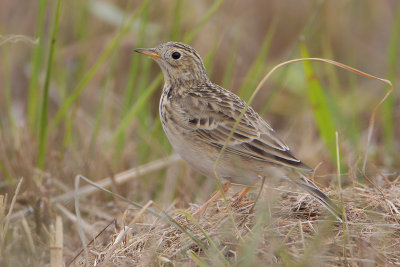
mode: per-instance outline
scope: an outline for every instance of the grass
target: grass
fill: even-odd
[[[304,60],[303,64],[308,85],[307,95],[314,114],[316,123],[321,137],[324,141],[331,156],[333,160],[336,154],[335,139],[335,132],[336,126],[333,121],[334,114],[329,108],[328,101],[323,89],[315,74],[312,66],[310,62]],[[301,42],[300,48],[301,52],[301,56],[304,58],[310,58],[309,53],[305,45]]]
[[[53,62],[56,49],[56,45],[58,32],[58,28],[60,16],[61,6],[61,0],[58,0],[55,13],[52,34],[50,39],[51,41],[49,52],[48,61],[46,71],[45,81],[41,99],[40,103],[39,128],[39,140],[38,163],[38,167],[43,170],[45,160],[46,148],[47,137],[48,117],[48,106],[49,90],[51,74],[53,67]]]
[[[62,262],[85,262],[79,232],[89,241],[98,235],[89,246],[88,263],[152,264],[209,266],[217,261],[222,265],[270,265],[307,266],[323,263],[327,265],[394,265],[400,263],[398,226],[399,222],[398,182],[399,158],[398,92],[394,92],[379,111],[371,136],[368,128],[370,115],[385,93],[382,84],[321,63],[292,64],[275,73],[254,97],[256,86],[270,69],[287,60],[308,56],[332,59],[379,76],[386,76],[397,86],[400,5],[389,1],[345,2],[309,1],[294,10],[284,0],[276,3],[244,3],[237,1],[191,2],[176,0],[167,3],[148,1],[34,1],[26,6],[30,14],[19,14],[19,5],[15,1],[5,0],[0,5],[0,85],[0,167],[0,266],[58,265]],[[189,203],[202,204],[216,189],[215,181],[199,175],[178,160],[162,164],[157,160],[168,157],[173,152],[163,132],[158,116],[158,103],[163,81],[160,71],[151,60],[131,53],[134,48],[150,47],[169,39],[191,43],[202,55],[212,80],[239,94],[262,114],[293,149],[294,154],[313,167],[319,166],[314,179],[337,201],[342,198],[347,217],[343,225],[334,224],[318,203],[286,184],[268,179],[257,205],[253,209],[254,192],[242,202],[235,202],[235,190],[228,192],[226,198],[229,208],[220,200],[210,206],[201,218],[191,218],[194,208]],[[87,193],[79,198],[79,211],[74,209],[74,177],[80,174],[108,187],[114,195],[81,185]],[[165,217],[169,223],[161,223],[158,218],[145,212],[150,209]],[[341,165],[339,190],[336,185],[337,165]],[[143,204],[136,208],[125,202],[126,199]],[[363,158],[367,149],[367,169],[363,169]],[[340,138],[336,144],[336,130]]]
[[[398,55],[398,48],[400,44],[400,38],[398,33],[400,32],[400,6],[398,6],[395,15],[395,19],[393,23],[391,33],[387,55],[387,78],[394,81],[396,79]],[[389,152],[393,153],[393,147],[395,143],[395,131],[394,127],[395,117],[394,115],[395,111],[395,100],[394,96],[390,96],[384,105],[383,121],[384,121],[383,127],[384,131],[385,145]]]
[[[43,59],[42,55],[43,51],[44,34],[45,26],[44,24],[46,7],[47,0],[41,0],[39,3],[38,17],[37,22],[37,36],[39,39],[39,43],[34,48],[32,59],[32,73],[29,85],[28,105],[28,109],[27,113],[29,117],[28,119],[31,128],[35,130],[37,126],[36,127],[37,121],[37,112],[39,108],[37,106],[39,99],[38,80],[40,67]]]
[[[368,263],[395,264],[400,260],[398,242],[390,246],[387,238],[393,234],[398,241],[397,224],[399,214],[384,202],[397,201],[398,181],[383,189],[386,200],[380,197],[377,191],[356,183],[353,188],[345,188],[343,193],[347,206],[346,211],[348,219],[346,233],[349,237],[347,241],[343,238],[343,226],[323,218],[323,210],[318,203],[307,196],[288,190],[287,186],[275,186],[264,191],[256,211],[252,208],[254,203],[247,198],[240,202],[236,201],[232,192],[228,192],[228,198],[240,230],[246,238],[242,243],[229,233],[230,220],[222,199],[210,205],[199,221],[194,220],[188,215],[194,212],[195,208],[190,208],[185,211],[175,211],[174,220],[208,244],[208,249],[202,249],[185,234],[178,231],[173,227],[154,221],[150,224],[144,223],[137,225],[126,237],[125,242],[120,243],[112,258],[107,261],[120,265],[136,263],[147,265],[160,264],[167,261],[177,264],[186,263],[191,260],[209,267],[216,259],[208,253],[215,253],[232,263],[254,266],[261,264],[282,264],[290,266],[307,266],[324,263],[325,266],[334,266],[346,264],[361,265]],[[120,231],[116,228],[108,230],[102,235],[110,241],[89,246],[93,252],[88,262],[93,263],[96,259],[103,264],[108,264],[101,258],[101,253],[106,253]],[[267,211],[263,206],[272,190],[276,196],[272,211]],[[127,211],[124,218],[127,222],[135,217],[135,211]],[[83,263],[82,256],[76,263]],[[221,261],[219,266],[225,264]]]
[[[252,89],[253,90],[255,89],[258,82],[264,74],[265,70],[265,60],[268,54],[270,46],[274,36],[275,32],[275,24],[272,24],[268,30],[256,59],[254,61],[248,71],[240,89],[238,95],[244,99],[248,100],[253,93]]]

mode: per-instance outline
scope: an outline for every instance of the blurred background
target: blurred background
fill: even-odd
[[[368,156],[367,171],[373,178],[380,172],[390,179],[396,178],[400,163],[400,114],[399,95],[396,85],[399,81],[400,5],[397,0],[348,0],[326,1],[321,0],[239,1],[189,1],[77,0],[61,1],[59,8],[56,0],[21,1],[1,0],[0,8],[0,192],[12,195],[20,178],[24,179],[15,209],[20,210],[29,207],[41,214],[28,221],[40,237],[42,224],[46,225],[60,212],[49,205],[49,199],[72,190],[75,176],[81,174],[95,181],[167,156],[173,152],[162,130],[158,115],[158,105],[163,83],[160,68],[148,58],[133,53],[133,49],[153,47],[162,42],[177,41],[188,43],[201,54],[212,81],[234,92],[248,100],[262,77],[277,64],[294,58],[313,57],[332,59],[379,77],[391,80],[395,90],[378,111]],[[373,110],[389,88],[387,84],[321,62],[305,63],[299,62],[284,67],[275,72],[264,85],[252,104],[292,148],[294,154],[308,165],[317,168],[317,181],[328,187],[337,169],[335,131],[339,134],[340,158],[344,187],[354,179],[362,179],[360,172],[366,150],[368,125]],[[206,200],[216,188],[215,181],[192,171],[187,165],[180,163],[122,185],[114,185],[112,191],[144,204],[151,199],[167,207],[173,204],[180,207]],[[116,201],[100,192],[90,197],[99,209]],[[70,238],[77,238],[76,229],[71,225]],[[87,221],[95,220],[88,213]],[[71,249],[80,244],[71,242]]]

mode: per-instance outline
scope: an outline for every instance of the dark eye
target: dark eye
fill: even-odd
[[[175,59],[179,59],[181,56],[182,55],[178,52],[173,52],[172,54],[172,58]]]

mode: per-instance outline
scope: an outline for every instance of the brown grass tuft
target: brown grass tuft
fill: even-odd
[[[235,232],[222,198],[212,203],[198,220],[201,227],[213,241],[230,264],[238,264],[248,256],[254,264],[283,264],[288,263],[312,265],[321,264],[335,266],[346,264],[359,266],[366,264],[382,264],[395,265],[400,263],[400,229],[399,224],[400,196],[400,180],[390,186],[379,190],[360,184],[343,190],[343,196],[347,218],[344,226],[327,218],[328,215],[320,204],[305,194],[290,191],[286,185],[273,189],[265,187],[255,209],[250,195],[238,203],[236,195],[229,191],[227,197],[232,209],[237,227],[244,240],[240,240]],[[154,219],[151,223],[139,222],[130,227],[125,226],[135,217],[138,211],[127,208],[123,219],[102,234],[90,247],[89,265],[99,264],[121,266],[135,265],[146,266],[162,264],[191,265],[195,263],[190,254],[195,253],[199,258],[212,265],[218,256],[194,222],[176,210],[172,210],[173,217],[179,224],[208,245],[207,250],[203,250],[186,235],[174,227]],[[262,207],[270,197],[271,193],[277,196],[271,205],[270,215],[261,220],[269,211]],[[82,266],[85,260],[83,255],[72,264]],[[197,208],[191,207],[184,211],[192,214]],[[246,251],[255,242],[252,252]],[[259,234],[257,224],[261,225]]]

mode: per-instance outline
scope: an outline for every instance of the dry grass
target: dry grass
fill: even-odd
[[[43,99],[57,1],[25,1],[1,0],[0,8],[0,266],[58,266],[79,256],[72,264],[84,263],[85,259],[80,234],[87,242],[94,240],[87,251],[89,266],[97,260],[104,265],[132,265],[135,261],[142,265],[244,265],[347,265],[358,266],[399,264],[399,190],[398,171],[400,167],[400,106],[398,90],[400,7],[398,0],[344,0],[328,1],[303,0],[293,6],[293,0],[267,1],[252,0],[215,1],[63,0],[52,71],[49,76],[48,121],[39,119],[45,105]],[[154,167],[153,162],[173,153],[158,118],[158,107],[162,84],[159,68],[150,60],[132,54],[134,48],[151,46],[170,40],[184,41],[195,36],[191,43],[202,55],[212,80],[232,91],[248,97],[265,74],[279,63],[304,56],[305,47],[310,56],[331,59],[392,81],[394,86],[393,94],[378,112],[369,150],[366,177],[360,171],[368,138],[368,123],[372,110],[385,93],[386,85],[321,63],[312,63],[313,74],[306,77],[303,64],[298,63],[285,67],[271,76],[252,104],[285,140],[298,158],[317,170],[316,182],[332,188],[329,194],[338,202],[343,197],[348,218],[345,226],[333,223],[324,209],[307,195],[295,192],[286,184],[266,186],[253,212],[250,205],[257,192],[232,207],[240,238],[227,215],[222,199],[210,206],[199,222],[209,239],[192,221],[177,210],[192,212],[189,203],[203,203],[216,190],[215,181],[197,174],[176,159]],[[318,106],[310,102],[310,80],[318,80],[325,95],[331,114],[324,118],[336,125],[329,135],[338,130],[344,192],[336,192],[335,185],[336,160],[321,133],[321,128],[315,117]],[[147,213],[140,214],[140,210],[116,198],[82,182],[79,202],[80,220],[74,207],[74,179],[79,173],[90,178],[116,193],[159,212],[154,203],[158,204],[206,245],[203,249],[185,234]],[[121,37],[121,21],[137,14],[130,31]],[[236,189],[228,193],[229,203],[233,202]],[[37,133],[47,127],[48,132],[45,138]],[[38,161],[39,154],[44,155],[43,167]],[[16,188],[23,177],[18,195]]]
[[[342,191],[347,220],[344,225],[326,219],[327,215],[319,203],[304,194],[290,191],[286,185],[273,189],[266,186],[254,210],[254,202],[247,197],[239,201],[230,189],[227,195],[240,235],[235,232],[222,198],[209,206],[206,211],[198,220],[200,226],[214,242],[229,264],[240,264],[248,256],[252,257],[251,261],[255,267],[259,264],[279,264],[313,266],[317,265],[332,266],[344,265],[361,266],[374,264],[392,266],[400,264],[400,231],[399,227],[400,213],[400,179],[380,189],[359,185],[347,188]],[[128,223],[137,216],[138,210],[127,208],[123,213],[122,218],[118,219],[97,237],[89,247],[88,264],[95,265],[131,266],[135,265],[146,266],[168,264],[165,266],[193,266],[194,262],[192,252],[206,263],[213,265],[221,260],[200,229],[192,220],[174,208],[170,212],[178,223],[194,235],[207,244],[207,250],[202,249],[185,234],[174,227],[153,218],[144,218],[134,224]],[[265,203],[270,199],[271,191],[277,196],[271,205],[270,214],[265,218]],[[83,266],[86,259],[83,254],[73,262],[72,266]],[[104,225],[109,222],[98,216],[96,222]],[[196,207],[189,207],[186,212],[193,213]],[[264,217],[264,221],[260,221],[257,216]],[[246,250],[253,245],[252,252]]]

